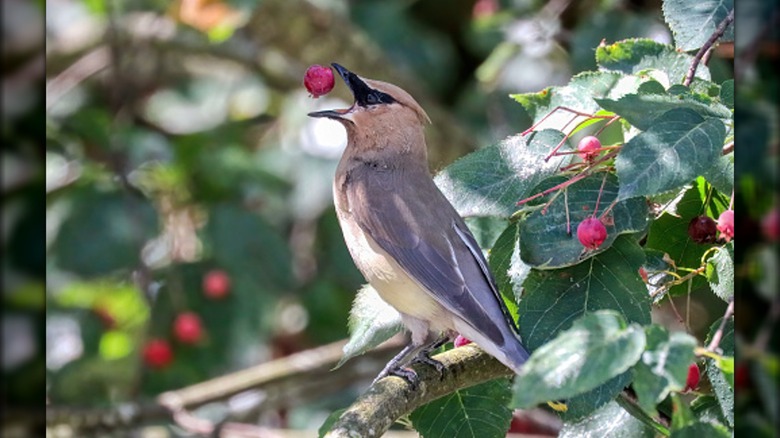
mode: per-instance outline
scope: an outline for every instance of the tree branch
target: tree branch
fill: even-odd
[[[432,366],[417,364],[411,367],[417,372],[419,379],[418,389],[412,389],[409,384],[399,377],[392,376],[384,378],[373,385],[344,412],[332,426],[326,437],[330,438],[353,437],[370,437],[381,436],[399,418],[412,412],[418,407],[457,390],[498,378],[513,375],[512,371],[474,345],[466,345],[435,356],[435,360],[439,361],[446,367],[441,377]]]
[[[228,408],[225,420],[237,417],[247,417],[252,413],[310,402],[354,384],[369,381],[398,350],[403,341],[396,337],[361,356],[353,359],[337,370],[332,370],[341,357],[344,340],[301,352],[176,390],[161,393],[154,402],[140,403],[125,403],[108,408],[89,408],[51,405],[47,406],[46,427],[64,426],[69,427],[78,435],[86,430],[127,428],[154,421],[173,420],[182,427],[193,432],[210,434],[222,426],[195,415],[192,410],[209,403],[226,401],[236,396],[246,396],[240,408]],[[227,428],[241,428],[246,426],[239,423],[227,423]]]
[[[694,77],[699,64],[705,55],[719,38],[723,36],[727,28],[734,20],[734,9],[732,9],[723,21],[718,26],[710,37],[699,50],[695,56],[682,85],[688,86],[690,85]]]

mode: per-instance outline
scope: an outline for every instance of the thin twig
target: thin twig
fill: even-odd
[[[707,347],[707,351],[713,352],[717,349],[722,339],[726,324],[729,319],[734,312],[734,301],[733,296],[730,300],[723,317],[718,328]]]
[[[713,33],[696,54],[692,63],[684,80],[683,85],[688,86],[691,84],[697,70],[698,66],[707,52],[711,49],[714,43],[724,34],[726,29],[734,20],[734,10],[733,8],[722,22],[721,22]]]

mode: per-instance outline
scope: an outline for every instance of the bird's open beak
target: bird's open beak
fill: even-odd
[[[322,117],[336,119],[348,119],[348,115],[354,110],[356,105],[360,105],[364,100],[366,95],[371,91],[371,88],[358,76],[337,63],[332,63],[332,65],[352,92],[355,102],[350,108],[338,110],[327,110],[312,112],[307,116],[320,118]]]

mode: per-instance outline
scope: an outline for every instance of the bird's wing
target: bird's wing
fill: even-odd
[[[500,294],[480,248],[464,222],[427,174],[411,179],[409,173],[396,169],[382,169],[375,166],[360,166],[352,170],[347,195],[351,212],[361,228],[413,278],[426,289],[439,303],[499,345],[504,343],[503,329],[509,328],[516,334],[517,330]],[[500,327],[502,319],[509,327]]]

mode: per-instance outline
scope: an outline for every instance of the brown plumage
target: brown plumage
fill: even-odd
[[[354,95],[356,101],[350,109],[310,112],[311,117],[326,117],[339,121],[347,130],[348,144],[337,169],[333,187],[336,210],[347,245],[356,265],[380,296],[400,312],[404,323],[411,332],[413,343],[392,360],[378,378],[396,371],[413,354],[428,362],[427,348],[456,332],[474,341],[483,349],[517,372],[528,356],[480,249],[465,223],[433,182],[427,166],[427,149],[424,136],[424,124],[430,121],[424,110],[407,92],[392,84],[361,78],[334,62],[335,67]]]

